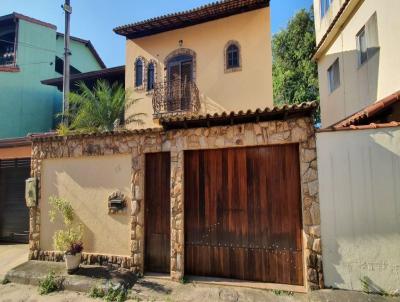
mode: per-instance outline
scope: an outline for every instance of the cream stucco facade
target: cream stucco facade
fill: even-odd
[[[131,157],[127,155],[84,158],[47,159],[43,161],[43,177],[49,180],[41,185],[41,229],[40,246],[44,249],[50,251],[54,250],[52,237],[56,231],[64,228],[60,216],[53,224],[49,219],[49,214],[50,207],[48,201],[51,196],[62,197],[70,202],[74,210],[77,222],[83,224],[84,236],[83,241],[85,253],[126,256],[130,254],[130,219],[129,215],[131,206]],[[128,198],[126,213],[109,214],[107,197],[118,190]]]
[[[141,99],[133,110],[147,114],[143,128],[158,126],[153,119],[152,92],[135,88],[135,60],[140,57],[144,58],[146,64],[150,62],[156,62],[156,82],[165,81],[166,73],[165,59],[172,53],[190,52],[195,57],[193,77],[199,90],[201,105],[200,113],[212,113],[226,111],[236,111],[269,107],[273,106],[272,91],[272,63],[270,17],[270,8],[268,7],[196,25],[135,39],[127,39],[126,46],[126,89],[130,92],[132,97]],[[225,72],[225,49],[229,41],[235,41],[240,45],[241,68],[233,72]],[[138,125],[130,125],[129,128],[134,128]],[[132,112],[128,110],[127,115]]]
[[[400,86],[400,77],[398,72],[400,65],[397,43],[400,39],[400,20],[397,13],[400,9],[400,0],[350,0],[342,13],[338,14],[341,8],[348,1],[342,0],[333,0],[330,7],[325,16],[321,18],[321,11],[320,0],[314,0],[316,35],[318,44],[323,41],[314,58],[318,63],[321,103],[322,126],[327,127],[358,111],[364,107],[377,101],[399,90]],[[357,36],[364,27],[372,21],[376,23],[376,33],[371,34],[367,28],[366,38],[368,49],[368,59],[364,64],[359,64],[359,52],[357,46]],[[337,59],[339,63],[340,83],[338,88],[331,91],[329,81],[328,70]],[[329,30],[332,23],[336,24]]]
[[[320,196],[322,248],[324,260],[324,278],[326,286],[354,290],[363,290],[361,279],[368,280],[372,287],[376,286],[391,294],[400,289],[400,190],[399,186],[400,178],[400,127],[392,128],[317,133],[318,165]]]

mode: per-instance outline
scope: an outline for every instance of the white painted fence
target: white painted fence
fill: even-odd
[[[325,280],[326,286],[358,290],[362,289],[360,279],[367,277],[371,282],[387,291],[393,291],[400,288],[400,127],[380,129],[343,131],[318,133],[317,138],[318,161],[320,190],[322,242]]]

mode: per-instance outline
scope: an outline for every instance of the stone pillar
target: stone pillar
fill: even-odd
[[[184,151],[173,151],[171,154],[171,278],[176,281],[179,281],[184,275],[184,205],[183,182],[183,171],[184,163],[183,159]]]
[[[317,156],[315,138],[314,134],[307,139],[307,141],[300,144],[301,177],[302,183],[303,207],[303,221],[305,246],[305,252],[306,272],[308,287],[311,290],[316,290],[324,287],[323,276],[322,258],[320,220],[319,190],[317,164]]]
[[[139,155],[133,155],[132,162],[132,194],[133,198],[132,201],[131,224],[131,255],[133,259],[133,265],[134,269],[138,272],[144,273],[144,265],[143,258],[144,248],[144,206],[143,202],[144,186],[144,155],[143,154]]]

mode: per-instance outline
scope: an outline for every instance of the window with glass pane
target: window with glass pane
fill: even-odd
[[[328,11],[332,1],[334,0],[320,0],[321,17],[321,18],[325,16],[327,12]]]
[[[357,36],[357,44],[359,60],[359,65],[361,65],[365,63],[368,59],[368,55],[367,52],[368,48],[367,45],[367,41],[365,27],[359,32],[359,33]]]
[[[227,69],[240,67],[239,58],[239,50],[238,46],[234,45],[230,45],[227,50]]]
[[[143,63],[141,59],[138,59],[135,64],[135,87],[139,87],[143,85]]]
[[[339,59],[336,59],[336,60],[331,66],[328,70],[329,89],[331,93],[335,90],[340,86],[340,72]]]
[[[155,77],[155,67],[153,63],[151,63],[148,65],[148,69],[147,86],[147,90],[149,91],[154,89]]]

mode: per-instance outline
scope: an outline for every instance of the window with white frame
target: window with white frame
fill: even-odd
[[[356,37],[358,57],[358,65],[360,66],[367,62],[371,58],[379,51],[379,42],[378,35],[377,20],[377,16],[375,12],[374,14],[369,20],[366,25],[362,27],[362,28],[358,33]]]
[[[330,93],[331,93],[337,89],[340,85],[340,70],[339,59],[336,59],[334,63],[329,67],[328,72],[329,89]]]
[[[321,14],[321,18],[323,18],[325,16],[329,9],[333,0],[320,0],[320,6]]]

